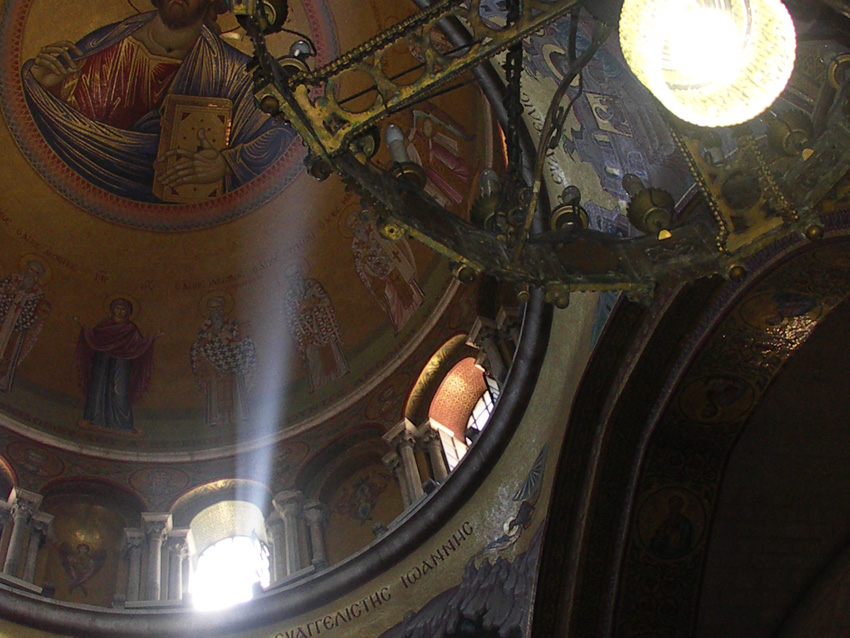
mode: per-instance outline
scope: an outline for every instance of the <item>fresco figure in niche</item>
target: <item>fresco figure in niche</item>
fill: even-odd
[[[344,489],[334,511],[342,515],[351,517],[359,522],[362,527],[367,521],[373,521],[372,513],[377,504],[380,497],[390,483],[390,477],[381,470],[359,478],[350,486]]]
[[[34,345],[50,310],[50,304],[45,299],[40,283],[45,279],[47,271],[44,265],[37,260],[31,259],[26,261],[23,271],[9,276],[0,281],[0,391],[7,392],[11,390],[18,365],[25,359]]]
[[[408,138],[408,153],[412,161],[422,166],[427,177],[425,191],[445,207],[461,204],[464,199],[464,194],[460,189],[465,189],[470,179],[470,169],[462,154],[458,140],[470,140],[458,127],[448,122],[448,117],[441,118],[432,113],[414,109],[414,123]]]
[[[355,268],[359,278],[372,296],[389,316],[395,332],[399,332],[423,302],[425,296],[416,280],[416,266],[413,254],[406,239],[393,243],[383,238],[378,231],[370,212],[365,210],[358,213],[353,213],[346,219],[346,224],[353,234],[352,249],[355,261]]]
[[[249,415],[247,399],[247,390],[257,367],[257,358],[255,344],[235,319],[226,315],[228,299],[220,294],[207,299],[205,304],[209,314],[200,327],[198,335],[190,350],[191,367],[196,380],[206,397],[206,425],[211,426],[231,425],[244,421]]]
[[[76,351],[75,364],[79,377],[79,382],[86,395],[86,400],[82,425],[136,433],[134,426],[131,405],[139,399],[149,384],[153,366],[153,345],[159,334],[154,337],[144,338],[136,325],[131,319],[134,309],[132,303],[126,299],[116,298],[109,305],[110,316],[93,327],[82,326]]]
[[[307,372],[311,391],[314,391],[348,372],[349,368],[343,352],[341,331],[329,295],[319,281],[311,278],[305,278],[299,265],[291,265],[285,273],[286,287],[284,298],[285,320]]]
[[[89,596],[85,583],[98,573],[104,565],[107,555],[106,550],[98,549],[93,552],[88,544],[82,542],[72,549],[66,541],[60,545],[59,550],[60,557],[63,568],[71,581],[68,591],[69,595],[79,588],[85,597]]]
[[[95,30],[77,42],[61,41],[43,47],[37,56],[23,65],[22,80],[29,108],[45,140],[67,165],[98,187],[113,194],[143,202],[188,201],[217,196],[250,181],[279,158],[294,135],[254,107],[251,76],[245,69],[250,58],[219,39],[214,16],[227,10],[223,0],[152,0],[156,9]]]

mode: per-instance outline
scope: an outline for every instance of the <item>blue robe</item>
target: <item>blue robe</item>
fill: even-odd
[[[92,184],[115,195],[143,202],[159,202],[153,194],[154,162],[157,157],[161,127],[159,107],[140,118],[130,129],[123,129],[89,119],[41,86],[30,72],[33,63],[31,59],[23,65],[22,80],[26,99],[38,128],[50,146],[66,164]],[[230,191],[251,180],[280,158],[294,137],[292,132],[257,109],[254,102],[252,79],[245,67],[250,58],[224,42],[205,25],[195,44],[181,64],[167,93],[178,95],[223,98],[231,100],[233,107],[229,146],[222,152],[233,173],[225,176],[225,190]],[[149,12],[97,30],[81,39],[76,45],[84,52],[80,60],[100,52],[128,37],[153,18],[157,12]]]

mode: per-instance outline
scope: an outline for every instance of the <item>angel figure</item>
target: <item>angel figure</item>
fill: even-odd
[[[80,543],[73,549],[68,542],[63,542],[59,548],[61,564],[71,580],[71,584],[68,590],[70,595],[78,587],[86,598],[88,593],[85,583],[98,573],[104,565],[107,553],[103,548],[92,551],[90,546],[85,543]]]
[[[337,505],[334,509],[337,513],[348,516],[359,521],[361,526],[372,519],[372,513],[378,501],[380,496],[389,484],[390,478],[382,472],[376,472],[360,478],[350,487],[345,490]]]

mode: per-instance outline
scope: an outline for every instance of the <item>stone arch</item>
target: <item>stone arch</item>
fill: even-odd
[[[123,594],[121,583],[126,580],[126,565],[120,554],[125,542],[125,529],[138,526],[144,505],[138,497],[125,487],[103,480],[64,478],[49,483],[42,491],[41,511],[52,516],[50,540],[42,550],[35,577],[36,585],[55,588],[56,599],[72,603],[110,606],[116,594]],[[91,573],[84,576],[74,564],[86,565],[89,561]]]
[[[8,498],[12,489],[19,484],[17,476],[11,463],[4,457],[0,455],[0,498]]]
[[[433,401],[435,395],[444,379],[454,366],[462,360],[469,357],[475,358],[478,351],[466,344],[467,334],[458,334],[440,347],[434,354],[422,370],[410,393],[405,409],[405,417],[415,424],[420,426],[428,417],[428,412]]]
[[[431,421],[438,423],[449,430],[460,441],[465,441],[465,433],[468,420],[476,404],[487,388],[483,372],[476,367],[474,358],[468,357],[461,360],[452,367],[442,380],[430,404],[428,416]]]
[[[534,632],[546,635],[579,631],[635,637],[651,630],[659,636],[691,635],[695,624],[708,544],[727,461],[750,417],[781,368],[829,312],[850,295],[850,250],[843,231],[833,226],[834,240],[812,246],[797,240],[753,257],[747,265],[752,277],[743,283],[726,282],[717,277],[659,291],[658,302],[648,309],[627,301],[619,305],[590,363],[576,397],[554,485],[539,581],[547,583],[535,605]],[[689,520],[683,543],[654,542],[657,532],[684,518]],[[577,557],[567,565],[564,556]]]

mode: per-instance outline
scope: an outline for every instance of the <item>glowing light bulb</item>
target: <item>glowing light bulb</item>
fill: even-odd
[[[620,23],[620,42],[626,60],[637,77],[669,110],[682,119],[703,126],[728,126],[751,119],[766,109],[779,95],[787,83],[794,66],[796,43],[793,21],[780,0],[624,0]]]
[[[672,12],[670,19],[671,24],[664,53],[664,65],[668,83],[673,85],[701,86],[739,74],[745,51],[745,35],[729,13],[713,8],[691,6]]]

